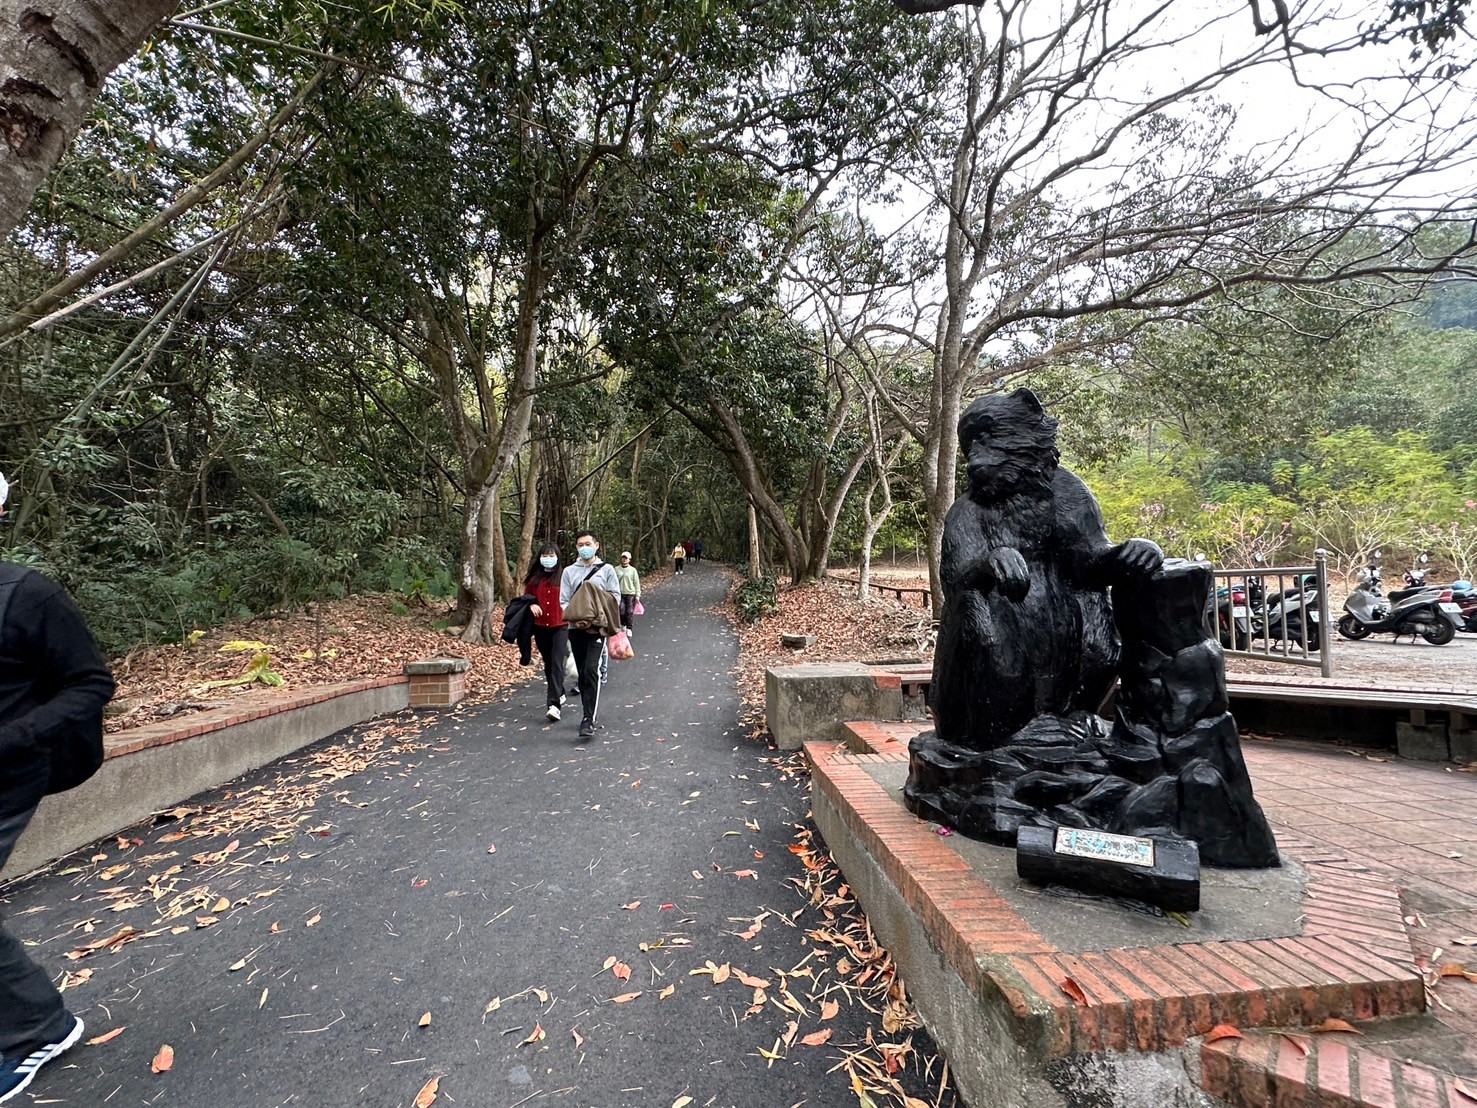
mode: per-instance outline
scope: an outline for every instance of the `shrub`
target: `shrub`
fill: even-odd
[[[750,578],[741,583],[735,593],[734,602],[739,614],[750,623],[755,623],[766,616],[775,614],[779,610],[776,591],[776,582],[773,576],[768,575],[758,578]]]

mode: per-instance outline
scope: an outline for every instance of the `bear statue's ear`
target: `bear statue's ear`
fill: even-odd
[[[1032,390],[1026,387],[1020,387],[1011,394],[1012,398],[1023,402],[1037,414],[1044,414],[1044,409],[1039,400]]]

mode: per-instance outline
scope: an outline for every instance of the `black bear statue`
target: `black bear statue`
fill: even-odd
[[[905,801],[912,810],[972,836],[1013,846],[1020,825],[1091,827],[1122,834],[1180,837],[1195,840],[1205,865],[1258,868],[1279,865],[1275,841],[1252,791],[1227,703],[1223,656],[1202,620],[1212,574],[1205,564],[1165,559],[1156,544],[1144,539],[1110,542],[1096,501],[1081,479],[1058,463],[1057,424],[1028,388],[977,398],[959,420],[970,491],[953,505],[946,519],[941,565],[944,600],[929,696],[934,728],[912,740]],[[1112,725],[1098,714],[1117,681],[1121,682]]]

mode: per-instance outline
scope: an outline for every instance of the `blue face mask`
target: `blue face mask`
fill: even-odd
[[[545,555],[540,557],[540,564],[546,569],[552,569],[556,567],[558,560],[556,556],[550,555]]]
[[[593,546],[582,545],[578,547],[578,553],[581,560],[588,561],[593,559],[596,554],[596,548]]]

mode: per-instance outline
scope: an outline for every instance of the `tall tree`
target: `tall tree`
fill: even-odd
[[[1230,290],[1270,285],[1309,287],[1437,272],[1474,255],[1477,207],[1467,200],[1426,202],[1414,213],[1395,196],[1464,163],[1475,137],[1462,76],[1430,58],[1407,60],[1397,83],[1370,78],[1330,89],[1324,102],[1339,109],[1320,156],[1293,131],[1250,156],[1228,155],[1225,139],[1236,118],[1212,96],[1229,82],[1273,78],[1288,64],[1284,39],[1225,36],[1230,3],[1206,12],[1165,4],[1126,11],[1104,0],[1078,0],[1047,18],[1026,0],[960,10],[932,22],[951,67],[933,97],[941,121],[900,176],[927,194],[938,277],[932,289],[931,324],[913,336],[934,365],[923,450],[934,588],[944,517],[956,494],[957,421],[968,394],[1050,361],[1110,344],[1155,319]],[[1295,37],[1306,43],[1321,35],[1332,54],[1361,48],[1362,35],[1311,5],[1296,12]],[[1453,222],[1464,229],[1434,251],[1422,252],[1421,224]],[[1306,52],[1297,61],[1298,77],[1311,88],[1323,73]],[[1389,67],[1392,55],[1375,44],[1375,60]]]
[[[177,0],[0,0],[0,143],[0,241],[11,234],[38,189],[80,129],[107,77],[138,50],[147,38],[177,6]]]

